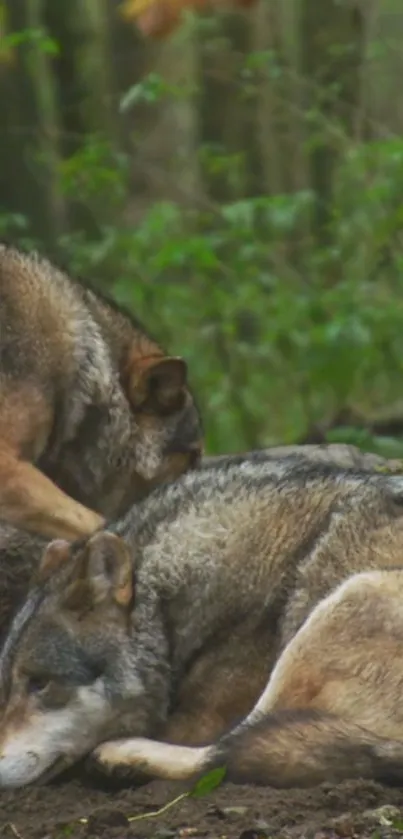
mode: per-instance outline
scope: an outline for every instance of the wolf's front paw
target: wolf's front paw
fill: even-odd
[[[195,748],[140,738],[131,739],[119,740],[106,742],[98,747],[93,754],[95,765],[105,773],[127,777],[144,780],[156,779],[173,780],[189,780],[202,769],[209,754],[209,747],[201,748]]]
[[[143,782],[150,779],[150,773],[146,771],[148,770],[147,752],[150,742],[144,738],[133,738],[131,739],[125,739],[108,741],[100,745],[92,752],[87,761],[87,769],[94,770],[109,775],[134,778],[138,782]]]

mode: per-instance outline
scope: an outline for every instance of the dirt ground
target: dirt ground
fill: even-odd
[[[218,788],[203,798],[182,800],[161,815],[135,821],[130,819],[139,815],[147,815],[176,798],[183,791],[177,784],[157,782],[135,789],[98,789],[87,780],[72,780],[68,782],[0,794],[0,836],[18,839],[96,839],[137,839],[151,837],[158,839],[196,839],[201,836],[216,839],[309,839],[337,839],[341,837],[392,839],[403,834],[403,790],[383,788],[373,783],[351,782],[336,786],[324,785],[311,791],[297,790],[279,792],[268,789],[229,786]]]

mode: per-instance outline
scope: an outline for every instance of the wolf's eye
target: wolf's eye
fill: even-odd
[[[36,675],[32,675],[28,677],[27,689],[28,693],[33,694],[42,692],[46,689],[49,684],[49,679],[45,676]]]

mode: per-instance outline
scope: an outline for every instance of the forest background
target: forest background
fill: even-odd
[[[236,451],[282,443],[342,440],[387,455],[403,458],[403,0],[261,0],[248,10],[187,16],[182,27],[164,41],[147,40],[138,33],[128,0],[124,8],[115,0],[0,0],[0,239],[42,251],[75,275],[93,280],[136,313],[171,351],[187,357],[194,389],[204,413],[208,451]]]

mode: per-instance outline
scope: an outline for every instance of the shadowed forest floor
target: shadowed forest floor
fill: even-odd
[[[111,839],[150,837],[157,839],[196,839],[203,836],[209,839],[276,839],[281,836],[285,839],[337,839],[341,837],[392,839],[403,833],[403,790],[385,788],[370,782],[350,782],[334,786],[326,784],[316,789],[283,791],[230,786],[222,787],[202,798],[183,800],[159,817],[130,822],[131,817],[152,812],[178,796],[182,790],[177,784],[157,782],[135,789],[97,789],[86,781],[73,780],[48,786],[2,793],[0,800],[0,836],[22,839],[65,839],[69,837]]]

